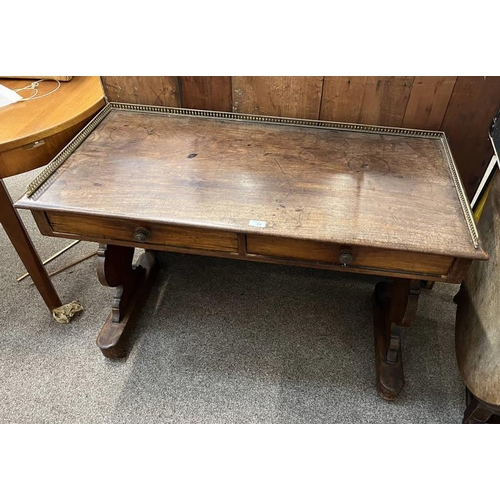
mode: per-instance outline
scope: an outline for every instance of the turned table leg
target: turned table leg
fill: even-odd
[[[62,305],[59,297],[48,275],[18,214],[12,205],[12,201],[6,189],[4,182],[0,178],[0,221],[34,283],[50,311]]]
[[[111,311],[97,338],[97,344],[104,355],[109,358],[118,358],[126,356],[126,339],[133,325],[133,321],[139,308],[149,289],[156,261],[154,252],[148,251],[141,255],[136,266],[132,266],[134,248],[100,244],[98,252],[98,277],[102,285],[116,288]]]
[[[398,279],[393,279],[393,284],[383,282],[377,283],[374,294],[374,326],[377,390],[382,399],[394,400],[398,395],[404,386],[404,377],[401,344],[401,328],[410,326],[416,314],[417,310],[421,284],[419,280]]]

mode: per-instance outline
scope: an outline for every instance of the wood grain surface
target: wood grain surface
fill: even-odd
[[[100,215],[117,218],[249,233],[470,258],[486,257],[481,250],[475,250],[438,139],[328,130],[321,129],[130,112],[114,109],[60,169],[48,188],[35,198],[22,200],[17,206],[29,209]],[[265,227],[255,227],[255,220],[265,222]]]
[[[323,85],[323,77],[248,77],[238,76],[232,78],[233,106],[233,112],[312,119],[318,119],[319,115]]]
[[[414,128],[432,130],[440,130],[457,78],[454,76],[425,76],[423,77],[415,77],[412,89],[406,108],[402,126],[408,128]]]
[[[412,87],[414,77],[325,77],[324,84],[320,119],[327,120],[355,123],[375,124],[389,126],[401,126]]]
[[[133,103],[138,104],[147,104],[161,106],[180,106],[180,97],[178,77],[172,76],[102,76],[102,80],[105,91],[109,101]]]
[[[201,109],[223,111],[232,111],[232,96],[231,77],[207,76],[183,76],[179,78],[181,94],[182,107],[196,109]]]
[[[70,82],[62,82],[58,90],[45,98],[19,102],[0,108],[0,153],[15,148],[25,146],[38,140],[53,136],[83,122],[94,115],[104,104],[104,94],[99,77],[88,76],[83,77],[74,77]],[[0,80],[1,84],[12,89],[22,88],[33,81],[27,80],[12,80]],[[40,82],[39,95],[44,94],[56,88],[58,83],[52,81]],[[25,92],[23,96],[31,96],[31,92]]]

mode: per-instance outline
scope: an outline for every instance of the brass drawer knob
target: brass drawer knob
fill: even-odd
[[[150,234],[149,230],[143,227],[139,227],[135,230],[134,237],[135,241],[140,242],[142,243],[146,241]]]
[[[350,249],[341,249],[339,257],[339,262],[344,266],[350,265],[352,263],[353,259],[352,253]]]

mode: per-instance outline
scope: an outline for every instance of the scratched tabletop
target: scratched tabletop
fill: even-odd
[[[112,217],[294,238],[475,258],[484,253],[474,245],[471,230],[453,171],[452,159],[446,154],[447,144],[443,135],[407,134],[392,130],[375,133],[369,130],[349,130],[164,114],[113,109],[40,190],[31,198],[24,197],[16,206],[37,210],[103,215]]]

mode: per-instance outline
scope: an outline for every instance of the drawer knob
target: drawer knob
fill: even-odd
[[[341,249],[339,257],[339,262],[344,266],[346,266],[352,263],[353,259],[352,253],[350,249]]]
[[[134,235],[134,239],[137,241],[142,243],[146,241],[150,234],[149,230],[143,227],[138,227],[135,231]]]

